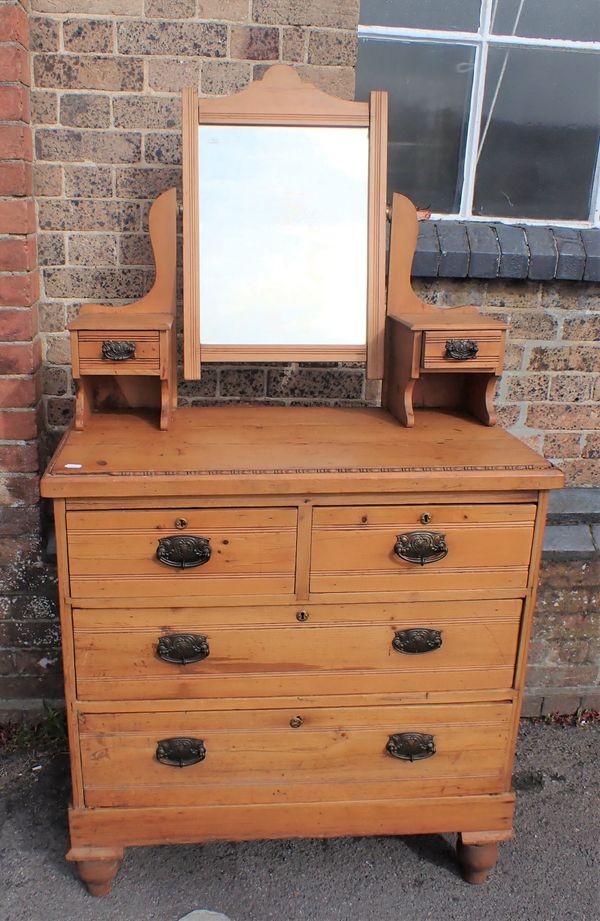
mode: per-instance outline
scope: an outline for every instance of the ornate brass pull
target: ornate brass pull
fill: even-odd
[[[116,340],[106,340],[102,342],[101,350],[103,359],[113,361],[123,361],[135,358],[136,347],[136,343],[132,341]]]
[[[163,764],[182,768],[196,764],[204,760],[206,756],[206,749],[203,740],[191,738],[180,737],[165,739],[158,742],[156,750],[156,757],[159,762]]]
[[[471,360],[477,357],[479,349],[478,344],[475,340],[469,339],[450,339],[446,341],[444,358],[459,361]]]
[[[156,554],[158,561],[169,567],[185,569],[200,566],[208,562],[211,556],[210,539],[202,537],[189,535],[159,538]]]
[[[157,654],[159,658],[166,662],[174,664],[185,665],[201,661],[207,658],[210,653],[207,637],[203,635],[193,634],[174,633],[159,637],[157,648]]]
[[[445,535],[437,532],[417,531],[397,535],[396,543],[394,547],[394,553],[402,560],[423,565],[441,560],[447,555],[448,549],[445,539]]]
[[[386,747],[386,751],[393,757],[398,759],[412,762],[418,760],[422,760],[433,756],[436,752],[434,736],[426,733],[412,732],[406,732],[389,736]]]
[[[442,636],[440,631],[427,628],[409,628],[400,631],[396,631],[392,644],[393,648],[398,652],[410,654],[420,654],[430,652],[440,648],[442,645]]]

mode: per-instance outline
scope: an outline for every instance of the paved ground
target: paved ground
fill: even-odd
[[[62,857],[67,847],[65,817],[68,783],[64,761],[59,758],[34,775],[28,765],[20,776],[16,773],[22,761],[4,765],[4,789],[0,791],[0,921],[176,921],[196,908],[222,912],[233,921],[600,921],[598,844],[600,827],[600,727],[571,728],[525,723],[521,735],[515,784],[520,791],[515,840],[502,846],[501,859],[486,887],[467,886],[457,875],[449,836],[289,841],[129,849],[112,893],[99,901],[88,896]]]

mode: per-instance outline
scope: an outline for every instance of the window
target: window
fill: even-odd
[[[600,224],[599,128],[600,104],[600,0],[361,0],[356,98],[365,99],[371,89],[388,89],[390,96],[389,190],[406,192],[419,208],[431,210],[436,219],[447,217],[473,220],[556,223],[584,226]]]

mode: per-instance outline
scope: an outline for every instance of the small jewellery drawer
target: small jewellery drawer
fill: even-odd
[[[134,332],[120,331],[78,331],[79,371],[80,375],[93,374],[119,375],[124,374],[160,374],[160,348],[159,333],[155,331],[138,331]]]
[[[320,507],[314,510],[310,585],[312,593],[436,591],[525,588],[527,581],[536,506],[513,505]]]
[[[78,697],[83,700],[249,697],[309,694],[426,692],[460,690],[509,689],[512,685],[521,610],[521,600],[406,603],[402,604],[258,607],[187,609],[109,610],[77,609],[73,611]]]
[[[491,329],[475,329],[447,330],[428,330],[423,333],[422,370],[449,371],[455,370],[468,371],[495,370],[501,366],[503,351],[503,331]]]
[[[205,598],[224,596],[267,594],[291,595],[294,590],[296,539],[296,508],[179,509],[68,512],[67,517],[71,595],[76,599],[97,598],[115,599],[144,598],[164,598],[167,604],[178,595],[201,605]]]
[[[412,706],[275,709],[266,710],[99,714],[83,713],[79,719],[85,806],[194,805],[394,799],[401,797],[496,793],[505,789],[506,752],[510,733],[511,704],[503,703]]]

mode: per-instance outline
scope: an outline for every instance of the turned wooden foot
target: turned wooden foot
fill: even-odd
[[[79,848],[70,851],[67,855],[68,860],[76,863],[79,877],[83,881],[91,895],[97,897],[103,896],[109,893],[112,887],[112,883],[122,863],[123,849]]]
[[[457,846],[457,856],[461,870],[461,874],[464,880],[472,884],[478,885],[486,882],[489,872],[497,862],[498,856],[498,842],[471,844],[465,844],[461,835],[459,835]]]

